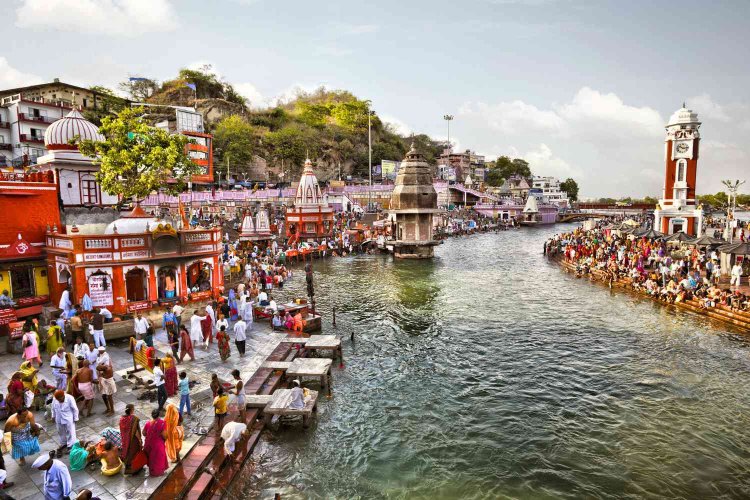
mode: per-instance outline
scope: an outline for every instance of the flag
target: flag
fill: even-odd
[[[133,82],[136,81],[146,81],[147,79],[148,78],[138,77],[131,77],[130,76],[129,81]]]
[[[190,88],[195,91],[196,91],[196,85],[193,83],[185,83],[184,85]]]

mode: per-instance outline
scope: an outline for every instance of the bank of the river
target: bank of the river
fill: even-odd
[[[693,299],[682,302],[666,303],[641,291],[633,290],[631,278],[622,278],[612,282],[612,286],[619,289],[623,289],[666,306],[674,307],[690,313],[707,317],[725,324],[731,325],[742,331],[750,333],[750,312],[740,311],[734,311],[729,307],[719,304],[709,308],[702,308],[698,300]],[[601,269],[592,269],[584,276],[592,280],[608,286],[610,282],[609,276]],[[549,258],[567,271],[577,275],[576,264],[565,260],[563,254],[557,254]]]
[[[229,495],[248,498],[282,493],[283,498],[580,498],[745,497],[750,459],[750,435],[744,410],[750,403],[746,388],[750,382],[750,343],[733,328],[726,329],[697,315],[688,315],[629,293],[602,293],[601,285],[562,272],[542,255],[543,242],[562,228],[558,226],[450,239],[435,249],[437,258],[430,262],[394,262],[390,256],[372,255],[314,261],[317,300],[326,322],[324,330],[356,338],[344,344],[346,367],[334,373],[334,398],[321,404],[317,421],[306,433],[294,426],[264,435],[255,452],[255,464],[245,469]],[[288,287],[304,295],[304,281],[295,279]],[[332,307],[337,309],[337,328],[330,324]]]

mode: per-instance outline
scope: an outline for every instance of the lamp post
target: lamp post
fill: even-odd
[[[726,225],[729,243],[733,242],[734,227],[730,227],[730,216],[733,220],[736,207],[736,200],[739,187],[745,183],[745,181],[735,180],[736,181],[724,180],[722,182],[727,189],[728,193],[728,201]]]
[[[368,200],[368,204],[367,211],[370,212],[371,210],[372,186],[372,145],[371,124],[371,120],[372,112],[370,109],[371,101],[368,100],[367,103],[368,108],[367,112],[368,116],[368,169],[369,179]]]
[[[447,123],[447,144],[449,151],[449,155],[452,148],[450,140],[450,123],[454,118],[454,116],[449,114],[445,114],[443,118]]]

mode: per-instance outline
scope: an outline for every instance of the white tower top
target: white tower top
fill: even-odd
[[[295,201],[295,206],[316,205],[320,205],[324,203],[322,193],[319,186],[317,178],[314,173],[311,160],[307,159],[305,163],[303,172],[296,192]]]

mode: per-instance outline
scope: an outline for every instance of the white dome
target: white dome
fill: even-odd
[[[689,109],[683,104],[683,107],[678,110],[672,114],[668,122],[667,126],[685,124],[695,123],[699,123],[698,114]]]
[[[98,132],[98,127],[86,119],[74,108],[63,118],[52,123],[45,131],[45,147],[48,149],[69,149],[74,150],[78,147],[69,143],[74,138],[78,137],[82,140],[89,140],[102,141],[106,138]]]
[[[122,217],[107,225],[103,234],[140,234],[149,232],[156,228],[160,223],[164,224],[166,222],[156,218],[150,217]]]
[[[244,216],[243,221],[241,226],[240,235],[249,236],[253,235],[255,232],[255,224],[252,216],[248,214]]]
[[[316,177],[313,171],[311,162],[308,158],[305,163],[304,170],[297,188],[295,199],[295,206],[308,205],[318,205],[323,204],[323,197]]]

